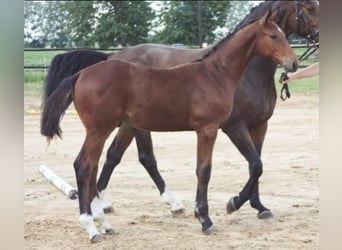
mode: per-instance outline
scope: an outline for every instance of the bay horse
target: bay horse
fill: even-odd
[[[193,62],[165,69],[160,69],[149,66],[117,60],[107,60],[88,67],[73,75],[64,79],[59,86],[46,100],[42,114],[41,125],[41,134],[47,137],[48,141],[52,140],[56,135],[60,137],[62,132],[59,124],[62,116],[70,104],[71,97],[86,132],[84,143],[74,162],[79,198],[80,222],[88,233],[91,242],[97,242],[100,238],[100,234],[95,225],[94,220],[99,222],[104,232],[110,234],[114,232],[106,218],[100,204],[96,182],[99,159],[103,149],[105,141],[114,129],[123,121],[132,127],[152,131],[195,131],[197,136],[197,164],[196,168],[197,184],[195,210],[195,216],[200,221],[203,233],[210,234],[214,232],[215,228],[209,216],[209,207],[207,197],[208,187],[212,165],[212,153],[218,130],[229,117],[232,111],[234,95],[244,71],[249,61],[257,54],[267,57],[282,65],[287,72],[295,72],[298,65],[297,57],[286,39],[285,34],[276,23],[272,21],[276,14],[271,16],[272,12],[268,11],[261,19],[247,24],[229,35],[205,54],[202,58]],[[251,169],[250,184],[245,192],[251,194],[253,186],[261,175],[260,169]]]
[[[267,131],[267,124],[273,113],[275,107],[277,94],[274,79],[277,63],[257,54],[249,63],[236,91],[232,113],[227,121],[222,125],[221,129],[231,140],[248,162],[250,169],[262,169],[261,153],[264,139]],[[180,49],[164,45],[152,44],[142,44],[137,46],[126,48],[119,52],[111,54],[90,50],[76,50],[55,56],[51,62],[44,86],[43,104],[48,96],[57,88],[64,77],[69,76],[86,67],[104,60],[119,59],[162,68],[178,65],[200,58],[213,47],[202,49]],[[100,199],[105,212],[112,211],[112,205],[104,199],[103,195],[115,166],[119,164],[125,151],[135,136],[139,155],[139,159],[155,183],[164,201],[171,203],[171,209],[173,213],[182,212],[184,208],[183,204],[173,196],[171,191],[167,188],[163,179],[158,170],[154,154],[150,132],[131,127],[123,121],[115,138],[107,151],[107,157],[97,184],[100,194]],[[319,41],[319,6],[316,1],[266,1],[251,9],[250,13],[241,21],[237,28],[242,26],[254,19],[260,18],[269,10],[278,12],[279,18],[275,20],[288,37],[292,32],[310,40]],[[231,213],[237,210],[249,199],[252,207],[258,210],[258,218],[264,219],[273,217],[271,211],[260,202],[258,183],[254,183],[250,197],[246,192],[247,186],[242,190],[239,195],[232,198],[228,203],[227,212]],[[251,185],[249,180],[246,186]]]

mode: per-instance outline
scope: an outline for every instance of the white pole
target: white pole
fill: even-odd
[[[61,191],[70,199],[77,199],[77,190],[53,172],[48,167],[44,165],[40,165],[39,170],[39,171],[43,176],[47,178],[49,182],[53,184]]]

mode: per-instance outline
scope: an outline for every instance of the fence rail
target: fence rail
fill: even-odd
[[[57,51],[65,52],[75,50],[89,50],[90,48],[26,48],[25,47],[24,52],[59,52]],[[47,59],[46,58],[40,61],[40,63],[36,64],[35,64],[31,62],[24,62],[24,70],[45,70],[49,68],[49,65],[51,58]],[[312,44],[293,44],[290,46],[294,49],[302,48],[315,47],[319,46],[320,45]],[[92,50],[101,51],[105,51],[116,52],[122,50],[122,48],[109,48],[104,49],[98,48],[91,48],[91,51]],[[307,65],[300,65],[300,67],[304,67]],[[43,61],[44,65],[41,64],[41,61]]]
[[[34,52],[43,51],[63,51],[80,50],[89,50],[90,48],[29,48],[25,48],[24,51]],[[91,50],[104,51],[118,51],[122,49],[123,48],[108,48],[104,49],[98,48],[91,48],[91,49]]]

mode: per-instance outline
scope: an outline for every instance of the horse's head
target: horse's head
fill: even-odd
[[[279,13],[278,21],[277,22],[284,31],[288,34],[295,33],[307,39],[312,41],[319,42],[319,2],[315,0],[309,0],[301,1],[297,0],[295,1],[278,1],[278,4],[274,4],[273,10],[278,11]]]
[[[278,17],[278,13],[274,12],[274,14],[270,9],[258,22],[258,32],[256,40],[256,45],[255,49],[259,53],[264,56],[270,57],[276,62],[284,67],[287,72],[293,72],[297,70],[298,62],[297,56],[293,50],[290,46],[286,38],[285,34],[280,28],[273,20]]]

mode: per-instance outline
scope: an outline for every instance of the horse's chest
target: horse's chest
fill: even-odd
[[[243,89],[238,89],[235,96],[232,114],[229,119],[229,123],[243,122],[248,125],[253,125],[261,123],[268,120],[272,115],[275,107],[276,101],[276,93],[275,89],[271,88],[267,89],[267,88],[261,89],[263,88],[250,89],[245,88]]]

